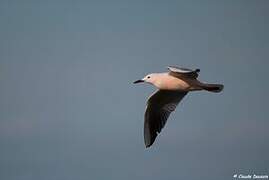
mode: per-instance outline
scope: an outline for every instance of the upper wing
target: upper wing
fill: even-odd
[[[164,126],[171,112],[173,112],[176,108],[176,107],[181,100],[187,93],[188,92],[183,91],[175,91],[161,90],[157,90],[148,100],[144,119],[144,140],[146,147],[148,147],[152,145],[156,138],[158,134]]]
[[[199,71],[200,73],[200,69],[193,70],[185,68],[182,68],[174,66],[168,66],[168,70],[169,70],[171,75],[178,77],[182,76],[186,77],[195,78],[199,77],[198,76]]]

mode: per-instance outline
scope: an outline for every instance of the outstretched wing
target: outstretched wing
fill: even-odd
[[[182,99],[187,93],[186,91],[176,91],[162,90],[158,90],[153,95],[152,94],[148,100],[144,119],[144,139],[145,145],[146,147],[150,147],[153,143],[157,137],[158,133],[160,133],[166,122],[169,116],[176,108],[176,107]]]
[[[173,76],[180,77],[184,76],[182,77],[197,78],[198,76],[199,71],[200,73],[200,69],[193,70],[185,68],[182,68],[174,66],[168,66],[168,70],[171,72],[169,73]]]

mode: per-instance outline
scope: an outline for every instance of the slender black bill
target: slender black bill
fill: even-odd
[[[145,81],[143,80],[138,80],[133,82],[134,84],[139,83],[141,83]]]

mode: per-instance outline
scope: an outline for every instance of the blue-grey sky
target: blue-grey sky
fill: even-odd
[[[79,180],[110,179],[115,180],[128,179],[132,180],[153,179],[157,180],[192,179],[223,180],[232,179],[232,174],[269,174],[269,136],[268,129],[269,125],[268,96],[269,83],[268,78],[269,58],[269,1],[264,0],[256,1],[178,1],[174,0],[164,1],[125,1],[121,0],[109,1],[65,1],[61,0],[51,1],[16,1],[1,0],[0,5],[0,173],[0,179],[7,180]],[[148,73],[165,71],[168,64],[201,69],[199,80],[215,83],[222,83],[226,86],[221,94],[198,92],[188,94],[174,113],[152,147],[146,150],[143,141],[143,116],[147,97],[155,90],[149,85],[133,85],[132,82]]]

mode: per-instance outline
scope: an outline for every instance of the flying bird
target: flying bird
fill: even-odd
[[[165,125],[167,120],[169,116],[176,108],[176,107],[186,94],[191,91],[197,91],[204,90],[217,93],[222,91],[224,86],[221,84],[210,84],[202,82],[197,79],[200,69],[191,70],[191,69],[177,67],[175,66],[169,66],[168,69],[170,71],[163,73],[154,73],[146,75],[143,79],[138,80],[134,82],[135,84],[145,82],[151,84],[157,88],[158,90],[153,93],[149,98],[147,102],[146,110],[144,116],[144,143],[147,148],[151,146],[154,142],[157,136]]]

